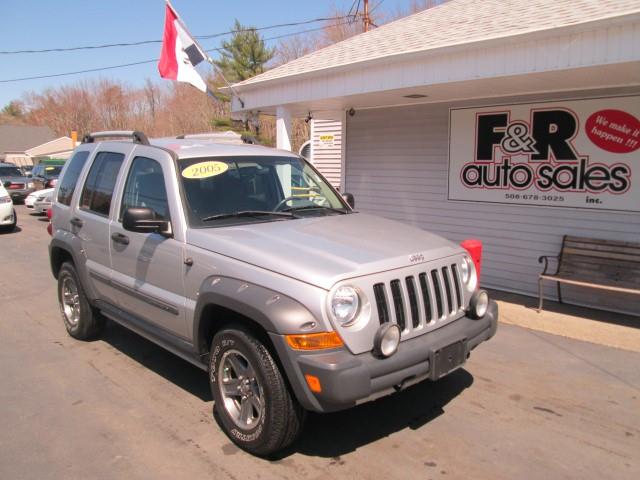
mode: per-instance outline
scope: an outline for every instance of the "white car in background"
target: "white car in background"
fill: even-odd
[[[52,201],[53,196],[55,188],[49,188],[34,192],[36,194],[35,199],[33,202],[33,208],[35,213],[44,214],[51,207]],[[26,199],[25,202],[26,205]]]
[[[11,197],[2,183],[0,183],[0,230],[2,232],[15,230],[17,222],[17,217]]]
[[[44,200],[44,196],[55,188],[46,188],[48,189],[43,189],[35,191],[29,194],[25,199],[24,203],[26,207],[30,209],[34,209],[34,205],[37,200],[41,197],[43,197],[41,201]]]

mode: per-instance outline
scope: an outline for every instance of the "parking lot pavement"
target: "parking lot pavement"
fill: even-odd
[[[46,223],[18,206],[20,232],[0,235],[1,297],[0,318],[0,479],[101,478],[332,479],[527,478],[640,479],[640,354],[502,324],[495,338],[474,351],[467,366],[437,383],[422,383],[395,395],[343,412],[321,416],[312,414],[301,439],[291,451],[270,462],[247,455],[231,444],[212,419],[212,402],[205,373],[117,325],[109,325],[103,340],[80,343],[67,336],[58,312],[54,282],[48,267]]]

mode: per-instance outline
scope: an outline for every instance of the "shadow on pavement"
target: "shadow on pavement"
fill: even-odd
[[[293,446],[272,459],[277,462],[295,453],[311,456],[331,458],[345,454],[406,428],[419,429],[444,413],[445,406],[473,384],[473,376],[463,368],[436,382],[424,381],[398,393],[340,412],[325,414],[309,414],[306,425],[299,439]],[[203,371],[115,322],[109,322],[101,339],[123,354],[205,402],[213,401],[206,375]]]
[[[330,458],[340,456],[406,428],[414,430],[421,428],[444,413],[445,406],[473,384],[473,376],[463,368],[436,382],[424,381],[401,392],[344,411],[327,414],[309,414],[306,426],[300,438],[289,451],[279,457],[283,458],[293,453]]]
[[[150,341],[127,329],[114,322],[109,321],[101,339],[123,354],[205,402],[213,401],[206,373],[202,370]]]

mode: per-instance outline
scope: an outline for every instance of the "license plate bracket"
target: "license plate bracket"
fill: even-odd
[[[431,378],[435,380],[443,377],[464,364],[466,356],[466,340],[463,339],[446,346],[436,351],[433,356],[433,365]]]

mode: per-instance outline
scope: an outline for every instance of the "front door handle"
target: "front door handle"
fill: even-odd
[[[112,233],[111,238],[115,243],[119,243],[123,245],[128,245],[129,243],[129,237],[120,233]]]
[[[77,217],[74,217],[70,219],[70,221],[71,225],[76,226],[74,227],[81,228],[83,225],[83,220]]]

